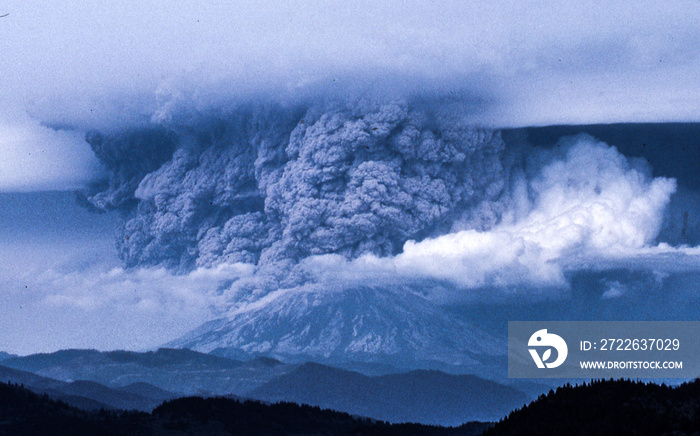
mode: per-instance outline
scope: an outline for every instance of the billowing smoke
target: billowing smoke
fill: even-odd
[[[663,249],[656,245],[676,183],[672,178],[653,177],[648,162],[623,156],[616,148],[585,135],[562,138],[555,147],[541,148],[516,141],[506,145],[498,132],[476,127],[469,121],[469,101],[421,98],[387,99],[344,98],[290,103],[256,103],[200,108],[193,104],[165,104],[154,114],[150,127],[118,133],[88,135],[88,141],[111,174],[110,181],[87,197],[96,208],[121,210],[124,219],[118,235],[118,252],[127,267],[164,266],[176,273],[238,263],[256,266],[253,273],[220,285],[228,302],[250,301],[277,290],[319,285],[321,289],[348,289],[354,286],[392,286],[401,283],[427,290],[500,289],[562,290],[568,287],[567,272],[631,262],[645,251]]]
[[[407,240],[419,240],[448,231],[456,221],[474,221],[468,214],[480,204],[495,204],[503,195],[508,175],[504,167],[504,145],[498,133],[474,128],[461,120],[460,114],[446,111],[453,106],[405,100],[382,103],[360,101],[289,105],[250,105],[186,115],[158,113],[157,127],[112,135],[90,134],[87,139],[111,174],[108,185],[89,196],[89,202],[102,209],[120,209],[124,214],[124,222],[118,240],[119,254],[127,266],[162,265],[183,272],[196,267],[237,262],[265,264],[285,262],[293,264],[311,255],[337,254],[350,259],[367,253],[383,257],[399,253]],[[498,215],[480,213],[476,227],[489,227],[497,221]]]

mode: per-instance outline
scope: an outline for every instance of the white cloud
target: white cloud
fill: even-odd
[[[98,310],[104,308],[125,308],[155,315],[166,313],[188,312],[199,313],[212,311],[221,302],[219,286],[224,283],[236,280],[251,273],[252,265],[231,264],[208,268],[200,268],[186,275],[176,275],[167,271],[163,268],[149,268],[130,270],[115,267],[109,270],[65,271],[48,269],[36,278],[37,286],[47,289],[44,303],[59,307],[72,306],[87,310]]]
[[[0,119],[0,192],[5,191],[67,190],[80,188],[86,184],[101,177],[103,170],[99,162],[84,139],[84,133],[72,131],[56,131],[40,125],[38,121],[31,119],[25,115],[20,115],[9,120],[5,112]]]
[[[626,286],[618,281],[611,281],[606,283],[607,288],[604,292],[601,297],[603,299],[613,299],[618,298],[626,294],[627,290]]]
[[[127,270],[101,262],[77,265],[71,261],[45,264],[35,261],[30,264],[0,266],[0,331],[4,332],[0,340],[0,349],[23,354],[50,351],[63,348],[142,349],[155,348],[183,334],[215,316],[226,302],[222,291],[234,281],[251,273],[252,266],[239,264],[197,269],[186,275],[175,275],[161,268]],[[54,262],[61,257],[60,253],[54,253]]]

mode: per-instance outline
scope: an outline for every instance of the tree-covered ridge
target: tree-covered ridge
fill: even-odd
[[[150,415],[140,412],[109,411],[103,410],[91,412],[70,406],[64,402],[51,399],[45,394],[41,395],[34,393],[20,385],[0,383],[0,435],[67,435],[82,436],[103,435],[107,436],[127,434],[140,435],[150,434],[146,425]]]
[[[450,435],[469,436],[478,434],[491,424],[475,422],[456,428],[439,427],[416,424],[394,424],[357,417],[344,413],[290,403],[265,404],[253,401],[241,401],[224,397],[210,398],[188,397],[165,402],[151,413],[104,411],[88,412],[51,399],[47,396],[35,394],[20,385],[0,383],[0,435],[162,435],[344,435]]]
[[[484,435],[689,435],[700,434],[700,380],[674,387],[628,380],[602,380],[575,386],[568,384],[541,396],[536,401],[513,412],[495,425],[475,422],[452,428],[411,424],[392,424],[314,407],[289,403],[268,404],[220,397],[212,398],[188,397],[165,402],[151,413],[103,411],[88,412],[31,392],[21,386],[0,383],[0,435],[173,435],[426,435]]]
[[[675,386],[637,381],[612,379],[595,381],[574,386],[568,384],[541,396],[530,404],[512,412],[493,427],[485,432],[483,436],[510,435],[672,435],[700,434],[700,380]]]

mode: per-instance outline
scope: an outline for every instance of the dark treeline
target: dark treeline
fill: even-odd
[[[700,435],[700,379],[674,387],[665,385],[626,380],[601,380],[576,386],[566,385],[541,396],[530,404],[513,412],[485,432],[483,436],[510,435],[662,435]]]
[[[412,424],[393,424],[356,417],[343,413],[290,403],[281,403],[269,405],[253,401],[242,401],[226,398],[207,398],[189,397],[165,402],[151,413],[103,411],[88,412],[51,399],[45,395],[38,395],[18,385],[0,383],[0,435],[197,435],[423,435],[456,435],[463,436],[480,434],[490,423],[469,423],[457,428],[450,428]]]
[[[470,423],[454,428],[409,424],[392,424],[319,408],[288,403],[267,404],[219,397],[215,398],[188,397],[165,402],[151,413],[103,411],[88,412],[31,392],[21,386],[0,383],[0,435],[289,435],[430,435],[461,436],[482,434],[486,436],[515,435],[700,435],[700,380],[675,387],[627,380],[601,380],[576,386],[566,385],[511,413],[493,426],[488,423]]]
[[[142,412],[120,412],[103,410],[90,412],[70,406],[63,402],[50,399],[47,394],[39,395],[29,390],[20,385],[0,383],[0,435],[73,435],[77,436],[134,434],[133,435],[149,434],[146,425],[149,419],[149,415]]]

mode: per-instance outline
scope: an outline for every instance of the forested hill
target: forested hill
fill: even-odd
[[[0,384],[0,435],[181,435],[185,434],[214,435],[423,435],[465,436],[536,435],[700,435],[700,380],[674,387],[623,380],[609,380],[574,386],[566,385],[515,411],[495,425],[475,422],[452,428],[410,424],[391,424],[318,408],[287,403],[269,404],[218,397],[214,398],[188,397],[165,402],[151,413],[102,411],[88,412],[34,393],[18,385]]]
[[[165,402],[151,413],[102,411],[88,412],[51,399],[44,395],[38,395],[18,385],[0,383],[0,435],[69,435],[73,436],[102,435],[182,435],[186,434],[205,435],[363,435],[470,436],[479,434],[491,424],[474,422],[455,428],[436,427],[417,424],[392,424],[352,416],[348,414],[288,403],[282,403],[269,405],[253,401],[241,401],[225,398],[207,398],[189,397]]]
[[[69,405],[61,401],[50,399],[47,394],[39,395],[19,385],[13,384],[0,383],[0,435],[72,435],[76,436],[136,434],[147,434],[146,430],[150,415],[142,412],[122,412],[106,411],[90,412]]]
[[[576,386],[566,385],[539,397],[536,401],[512,413],[486,432],[484,436],[519,435],[638,435],[683,435],[700,434],[700,380],[674,387],[626,380],[604,380]]]

